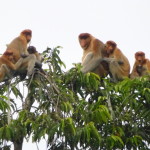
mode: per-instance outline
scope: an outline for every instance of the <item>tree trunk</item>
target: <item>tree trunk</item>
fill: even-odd
[[[22,150],[23,142],[23,138],[21,139],[18,141],[18,140],[13,142],[14,144],[14,150]]]
[[[31,94],[31,90],[29,88],[28,94],[25,100],[25,103],[22,105],[23,109],[23,110],[27,110],[30,111],[33,104],[35,100],[34,99],[34,98]]]
[[[28,96],[30,95],[28,94],[25,100],[25,104],[21,107],[23,107],[23,109],[30,111],[31,107],[34,102],[34,98],[32,96]],[[15,140],[15,138],[13,142],[14,146],[14,150],[22,150],[23,144],[23,142],[24,136],[20,137],[20,138]]]

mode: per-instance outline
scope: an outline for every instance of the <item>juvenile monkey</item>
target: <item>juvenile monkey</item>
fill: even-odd
[[[91,72],[93,72],[97,74],[101,77],[105,77],[108,73],[107,69],[105,68],[105,64],[108,65],[105,62],[101,63],[101,60],[104,56],[104,51],[105,53],[104,48],[105,46],[103,42],[97,39],[90,34],[88,33],[81,33],[79,36],[79,41],[80,45],[83,50],[82,62],[82,66],[83,66],[81,71],[84,73]]]
[[[30,54],[34,54],[36,57],[36,63],[38,63],[40,65],[43,61],[44,59],[40,53],[38,52],[34,46],[29,46],[27,49],[28,53]]]
[[[42,63],[44,60],[44,59],[40,53],[38,52],[34,46],[29,46],[27,50],[29,54],[34,54],[36,57],[35,68],[38,68],[40,72],[44,74],[45,75],[46,74],[42,68]]]
[[[109,69],[109,74],[113,81],[116,82],[120,81],[127,77],[129,77],[130,70],[130,66],[129,62],[127,58],[122,52],[121,50],[117,48],[117,44],[113,41],[107,41],[105,45],[105,50],[107,54],[107,58],[106,56],[103,60],[108,63]]]
[[[16,70],[16,66],[12,63],[13,59],[13,52],[6,51],[0,58],[0,82],[4,80],[6,76],[9,77],[10,75],[10,70],[15,71]]]
[[[41,73],[45,74],[44,70],[42,68],[42,61],[44,60],[41,54],[39,53],[38,52],[34,46],[29,46],[27,49],[28,53],[29,53],[28,57],[30,57],[31,54],[31,56],[34,55],[36,59],[34,68],[37,68]],[[21,62],[21,64],[19,68],[16,72],[14,76],[15,76],[19,75],[21,80],[25,79],[25,78],[27,74],[27,70],[26,66],[28,66],[27,62],[28,63],[29,62],[24,61],[26,62]],[[23,61],[24,59],[25,58],[20,58],[18,62],[16,62],[20,64],[19,61]]]
[[[139,51],[135,53],[135,62],[133,66],[132,72],[131,73],[130,78],[133,79],[137,77],[140,77],[146,75],[150,75],[150,62],[149,60],[145,58],[145,53],[141,51]]]

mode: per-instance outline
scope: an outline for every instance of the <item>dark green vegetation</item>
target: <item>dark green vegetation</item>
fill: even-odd
[[[6,141],[10,141],[14,144],[15,150],[21,150],[24,138],[32,137],[33,142],[39,142],[44,137],[48,142],[48,150],[84,150],[82,149],[90,150],[104,150],[129,149],[127,150],[134,149],[147,150],[150,143],[150,81],[145,77],[133,80],[127,79],[116,84],[109,82],[109,78],[101,79],[93,73],[82,74],[80,70],[82,65],[76,63],[74,67],[67,72],[63,72],[62,68],[65,67],[59,56],[59,52],[60,46],[53,49],[47,48],[47,50],[43,52],[45,60],[44,61],[45,71],[48,73],[46,77],[40,73],[36,73],[29,79],[22,81],[18,78],[14,78],[9,85],[1,83],[0,92],[0,147],[6,150],[10,149],[10,144]],[[8,95],[10,95],[10,101],[11,117],[8,117],[9,107],[6,102],[8,101]],[[8,94],[8,87],[11,93],[12,94]],[[17,106],[19,102],[22,106]]]

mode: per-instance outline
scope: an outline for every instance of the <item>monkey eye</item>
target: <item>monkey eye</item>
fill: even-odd
[[[26,33],[26,35],[31,35],[31,33]]]
[[[142,57],[144,55],[142,54],[137,55]]]
[[[26,36],[30,35],[31,37],[32,33],[30,32],[26,32],[25,35],[28,35]]]
[[[80,39],[87,39],[87,36],[81,36]]]

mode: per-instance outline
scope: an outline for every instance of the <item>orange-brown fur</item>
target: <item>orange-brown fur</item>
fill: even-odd
[[[16,63],[21,57],[21,55],[28,55],[27,49],[27,45],[30,41],[32,37],[32,31],[28,29],[24,30],[23,30],[18,37],[17,37],[13,40],[12,41],[10,44],[8,44],[6,51],[12,51],[13,53],[14,58],[14,62],[12,63]]]
[[[116,82],[122,80],[126,77],[129,77],[130,70],[130,66],[129,62],[127,58],[122,52],[121,50],[117,48],[117,44],[113,41],[107,41],[105,45],[105,50],[107,54],[108,55],[106,59],[109,65],[109,67],[110,77],[111,75],[115,83]]]
[[[15,65],[12,63],[13,59],[13,52],[5,52],[0,58],[0,67],[2,64],[6,64],[9,68],[10,69],[15,70]]]
[[[9,76],[10,72],[10,70],[16,70],[16,66],[12,63],[13,59],[13,52],[6,51],[0,58],[0,81],[3,81],[6,76]]]

